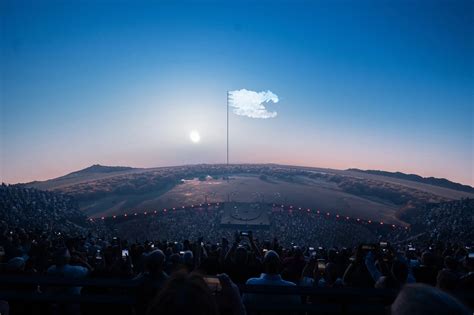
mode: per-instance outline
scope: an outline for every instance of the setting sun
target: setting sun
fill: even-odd
[[[198,131],[194,130],[192,130],[189,135],[190,139],[193,143],[197,143],[200,142],[200,135]]]

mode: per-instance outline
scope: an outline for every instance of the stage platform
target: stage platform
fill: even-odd
[[[254,230],[257,229],[269,229],[270,224],[269,217],[269,213],[271,210],[271,206],[266,204],[258,203],[248,203],[228,202],[225,203],[223,213],[221,219],[221,227],[229,228],[233,228],[241,230],[250,229]]]

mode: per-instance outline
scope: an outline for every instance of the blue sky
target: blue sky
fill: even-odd
[[[9,1],[1,1],[0,13],[2,22],[0,71],[1,89],[1,180],[12,183],[55,177],[96,163],[145,167],[191,163],[225,162],[225,103],[227,90],[247,89],[257,91],[270,90],[279,96],[279,103],[268,105],[269,110],[278,112],[278,117],[263,120],[231,115],[231,162],[270,162],[340,168],[353,167],[402,171],[446,178],[473,185],[474,121],[474,5],[472,1],[251,1],[200,2],[84,1]],[[189,142],[190,130],[198,130],[202,137],[198,144]]]

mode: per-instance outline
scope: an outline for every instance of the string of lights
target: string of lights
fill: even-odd
[[[410,226],[404,226],[386,223],[383,221],[379,221],[368,219],[355,218],[348,216],[344,216],[337,213],[335,214],[328,211],[316,210],[308,208],[296,207],[292,205],[276,204],[272,204],[272,211],[279,211],[286,210],[291,212],[294,211],[305,211],[308,213],[324,216],[328,219],[335,218],[335,220],[342,220],[355,222],[361,224],[376,225],[385,226],[394,229],[403,229],[408,230]],[[199,209],[213,207],[214,209],[219,207],[224,203],[215,202],[214,203],[200,204],[169,208],[165,208],[158,210],[145,211],[125,213],[121,215],[117,215],[96,217],[91,217],[87,219],[91,222],[95,222],[97,220],[114,220],[120,218],[131,218],[139,216],[152,216],[161,213],[166,213],[170,211],[193,209]]]

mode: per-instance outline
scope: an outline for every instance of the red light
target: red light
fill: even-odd
[[[182,206],[183,210],[185,207],[186,206]]]
[[[156,215],[157,211],[157,210],[155,210],[154,212]]]
[[[381,222],[380,221],[380,225],[383,225],[385,223]]]
[[[113,218],[114,220],[116,217],[116,215],[114,215]]]
[[[297,209],[302,210],[302,208],[300,207]]]
[[[106,218],[102,216],[101,219],[104,220]]]
[[[142,214],[147,215],[147,212],[146,211]]]
[[[346,219],[347,220],[351,219],[347,216]]]
[[[396,225],[392,224],[392,227],[395,228],[396,228]]]
[[[125,217],[127,217],[127,214],[124,214]]]
[[[176,210],[176,208],[174,207],[171,209]]]
[[[93,218],[90,218],[91,223],[93,220]]]
[[[330,216],[330,213],[328,212],[325,214],[328,216]]]
[[[137,216],[137,213],[134,213],[135,216]]]
[[[369,220],[366,222],[370,223],[373,221]]]
[[[281,204],[281,208],[284,208],[283,204],[282,206]]]
[[[307,212],[310,212],[310,209],[307,209]]]
[[[168,209],[163,209],[163,212],[166,212],[167,210]]]
[[[338,213],[336,216],[336,218],[339,218],[340,217]]]
[[[357,221],[360,222],[360,220],[361,219],[357,218]]]
[[[320,214],[320,212],[321,211],[317,210],[317,214]]]

